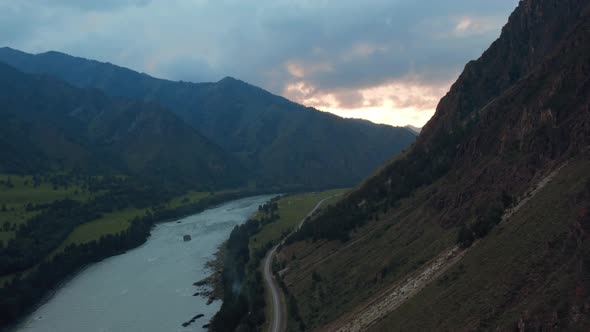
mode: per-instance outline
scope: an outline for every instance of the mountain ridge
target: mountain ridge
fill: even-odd
[[[226,156],[223,151],[184,123],[173,114],[163,109],[158,105],[120,99],[112,100],[96,90],[81,90],[46,76],[34,76],[23,73],[8,65],[0,64],[0,96],[4,105],[1,114],[10,121],[3,121],[4,132],[17,135],[11,139],[4,140],[3,144],[11,151],[24,149],[12,146],[24,143],[29,144],[24,150],[35,149],[37,154],[26,154],[18,161],[10,153],[2,157],[2,172],[28,172],[73,170],[77,169],[91,171],[95,166],[107,173],[115,171],[158,178],[166,177],[166,181],[189,184],[205,189],[215,183],[239,185],[235,180],[239,169],[236,162]],[[11,164],[24,165],[30,156],[40,157],[43,161],[35,166],[20,168],[6,166]],[[29,128],[25,136],[19,128]],[[114,165],[102,168],[105,163]],[[61,159],[64,164],[54,164]]]
[[[322,329],[363,303],[368,303],[382,292],[414,275],[427,263],[454,246],[468,248],[476,240],[478,245],[466,250],[461,261],[374,325],[372,330],[533,330],[545,328],[549,330],[586,329],[590,324],[587,297],[582,296],[590,286],[584,274],[590,266],[586,253],[590,250],[588,204],[590,177],[590,88],[589,80],[590,56],[590,5],[585,1],[521,1],[501,35],[479,59],[468,64],[412,147],[396,157],[342,200],[303,226],[288,242],[278,262],[285,267],[284,282],[305,326],[311,329]],[[531,199],[521,211],[502,221],[502,212],[527,199],[539,181],[563,166],[556,178]]]
[[[381,164],[413,142],[416,136],[406,129],[374,124],[368,121],[350,120],[300,105],[245,82],[227,77],[216,83],[196,83],[162,80],[121,67],[70,56],[57,52],[33,55],[4,48],[0,53],[0,60],[17,67],[25,72],[50,74],[80,87],[100,89],[109,95],[159,103],[175,113],[209,139],[234,155],[249,169],[261,186],[281,185],[298,187],[336,187],[346,185],[353,185],[372,172]]]

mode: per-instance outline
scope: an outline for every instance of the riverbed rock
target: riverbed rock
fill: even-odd
[[[205,278],[203,279],[193,283],[193,285],[198,287],[199,286],[203,286],[207,284],[209,280],[208,279],[210,278]]]

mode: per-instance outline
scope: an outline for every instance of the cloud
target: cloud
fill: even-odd
[[[363,109],[382,103],[381,112],[395,113],[396,107],[405,107],[414,102],[413,109],[419,110],[440,96],[440,87],[452,81],[467,61],[477,57],[498,35],[501,27],[519,0],[449,0],[443,1],[421,0],[262,0],[254,1],[232,0],[115,0],[87,1],[67,0],[43,1],[1,0],[0,46],[9,46],[32,52],[56,50],[80,56],[111,62],[153,75],[175,80],[214,81],[226,76],[234,76],[312,106],[330,105],[350,114],[362,113]],[[407,90],[395,92],[378,89],[384,95],[366,99],[366,90],[406,83]],[[401,97],[417,86],[424,88],[425,97]]]
[[[49,4],[53,7],[60,7],[76,9],[82,11],[110,11],[129,6],[147,6],[152,0],[107,0],[91,1],[69,0],[52,0]],[[45,0],[33,0],[32,2],[36,6],[47,6],[48,2]]]
[[[439,100],[447,91],[452,81],[435,84],[430,82],[426,83],[421,82],[418,77],[412,75],[378,85],[356,89],[338,89],[331,91],[320,90],[308,83],[301,82],[287,86],[283,94],[292,99],[300,100],[305,104],[346,117],[364,118],[379,123],[384,123],[401,126],[409,124],[421,127],[434,113],[435,108]]]

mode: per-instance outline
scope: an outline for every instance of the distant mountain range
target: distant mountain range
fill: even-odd
[[[229,77],[215,83],[199,83],[177,82],[159,79],[114,65],[70,56],[62,53],[50,52],[34,55],[3,47],[0,51],[0,60],[22,71],[32,74],[47,74],[81,88],[99,89],[107,95],[161,105],[175,114],[200,133],[237,159],[245,170],[250,180],[263,187],[313,188],[347,186],[354,185],[376,170],[378,166],[411,144],[415,138],[415,133],[409,129],[374,124],[369,121],[346,119],[297,104],[259,88]]]

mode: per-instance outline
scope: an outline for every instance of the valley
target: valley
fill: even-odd
[[[228,3],[181,1],[168,3],[165,16],[156,1],[35,4],[7,0],[0,8],[16,19],[0,19],[0,206],[0,331],[133,331],[292,332],[317,331],[587,331],[590,327],[590,3],[586,0],[527,0],[431,2],[334,2]]]
[[[230,200],[260,194],[321,189],[336,184],[345,185],[354,183],[359,176],[386,159],[391,147],[383,145],[372,151],[362,167],[353,167],[346,161],[339,176],[323,176],[310,169],[296,174],[281,166],[275,170],[267,170],[240,157],[242,153],[234,153],[205,137],[176,113],[165,109],[155,101],[131,100],[86,87],[77,87],[45,74],[25,73],[5,64],[0,64],[0,97],[4,106],[0,111],[2,134],[0,138],[0,170],[3,174],[0,186],[0,239],[2,246],[0,253],[0,312],[0,325],[9,324],[17,320],[41,299],[65,279],[88,264],[125,252],[144,243],[156,224],[189,215]],[[258,108],[260,102],[301,110],[296,113],[322,118],[336,130],[341,127],[344,135],[357,135],[380,144],[394,143],[393,150],[411,143],[415,136],[409,130],[326,116],[315,110],[303,110],[301,106],[244,84],[237,87],[246,93],[263,94],[263,101],[252,99]],[[304,146],[308,135],[295,135],[277,149],[293,152],[284,161],[294,165],[291,159],[299,154],[295,148]],[[288,229],[290,221],[285,217],[284,224],[265,231],[260,243],[269,243]],[[324,162],[338,164],[342,151],[321,147]],[[295,175],[296,180],[286,180],[286,174]],[[239,92],[232,89],[225,92],[230,96]],[[314,165],[305,156],[305,164]],[[277,171],[284,175],[277,176],[270,174]],[[1,49],[12,55],[13,50]],[[165,82],[154,78],[153,82]]]
[[[91,326],[106,330],[147,329],[188,331],[201,330],[203,325],[207,324],[219,308],[219,300],[209,304],[207,297],[193,296],[195,292],[202,291],[200,287],[193,286],[194,282],[203,278],[210,272],[205,266],[225,239],[233,227],[244,222],[261,205],[273,196],[257,196],[229,202],[203,212],[180,219],[176,222],[158,224],[153,230],[147,242],[138,248],[89,266],[61,286],[49,300],[38,308],[23,321],[19,329],[30,331],[79,331]],[[197,314],[205,315],[188,327],[181,326]],[[185,242],[182,237],[187,234],[191,235],[191,241]]]

